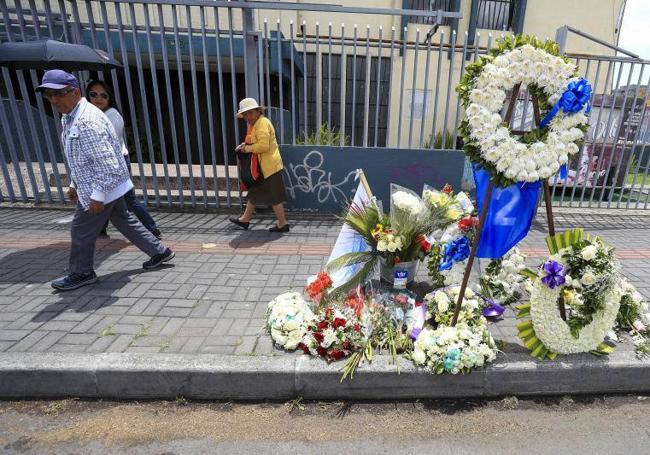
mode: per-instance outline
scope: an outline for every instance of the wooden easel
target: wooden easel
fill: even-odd
[[[490,202],[492,192],[495,184],[490,179],[483,202],[476,233],[476,239],[472,246],[464,274],[455,308],[451,325],[455,326],[457,322],[469,279],[487,214],[487,210]],[[555,229],[552,208],[551,194],[548,179],[543,182],[544,197],[548,227],[548,231],[551,236],[555,236]],[[522,84],[517,84],[513,88],[509,103],[504,120],[507,125],[510,125],[515,105]],[[532,95],[533,111],[535,124],[538,128],[541,122],[541,118],[538,101],[536,97]],[[566,321],[566,310],[562,296],[559,301],[559,309],[562,319]],[[526,131],[520,131],[512,130],[513,134],[523,135]]]

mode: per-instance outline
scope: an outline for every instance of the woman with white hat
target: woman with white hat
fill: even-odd
[[[247,204],[244,213],[239,217],[231,217],[230,221],[244,229],[248,229],[253,214],[257,205],[271,205],[277,219],[276,225],[268,230],[272,232],[289,232],[290,227],[286,219],[283,205],[287,197],[282,175],[283,165],[275,135],[275,130],[270,120],[263,115],[265,107],[259,105],[254,98],[246,98],[239,102],[239,110],[236,114],[237,118],[247,120],[248,128],[245,140],[235,149],[239,152],[252,153],[258,155],[263,180],[248,189]]]

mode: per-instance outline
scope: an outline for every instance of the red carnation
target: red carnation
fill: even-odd
[[[344,351],[338,350],[334,350],[330,353],[330,357],[335,360],[338,360],[344,357],[345,357],[345,355]]]
[[[441,191],[444,193],[449,194],[451,194],[453,191],[453,187],[449,184],[448,183],[444,185]]]
[[[478,224],[478,220],[476,217],[468,216],[458,221],[458,228],[462,231],[467,231],[477,226]]]
[[[431,244],[424,235],[420,234],[421,235],[418,235],[416,239],[420,246],[420,248],[423,252],[428,253],[431,249],[432,245]]]
[[[342,346],[344,350],[349,351],[351,350],[351,344],[349,340],[345,340]]]
[[[315,332],[314,331],[313,336],[320,344],[323,341],[324,337],[322,333],[320,332]]]
[[[335,318],[332,324],[333,328],[345,327],[346,323],[346,320],[342,318]]]
[[[359,332],[361,329],[361,327],[359,323],[355,323],[353,326],[353,330],[356,332]]]
[[[317,352],[319,356],[324,357],[328,354],[327,353],[326,349],[320,346],[319,345],[316,349]]]
[[[324,321],[319,322],[318,327],[319,330],[323,330],[327,328],[329,326],[329,322],[326,320],[322,320]]]
[[[310,352],[308,347],[303,343],[299,343],[298,348],[302,349],[305,354],[309,354]]]

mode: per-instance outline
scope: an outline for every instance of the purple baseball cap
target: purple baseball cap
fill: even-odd
[[[54,69],[56,70],[50,70],[45,72],[42,79],[42,83],[36,89],[37,92],[47,89],[53,89],[58,90],[63,89],[69,86],[79,88],[79,82],[75,76],[62,70]]]

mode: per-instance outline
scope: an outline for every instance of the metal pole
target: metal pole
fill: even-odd
[[[481,236],[487,214],[487,210],[489,205],[494,185],[490,179],[485,196],[483,200],[483,205],[481,209],[479,220],[475,237],[470,253],[459,292],[458,299],[455,306],[454,313],[451,324],[452,327],[456,325],[461,310],[462,304],[474,261],[480,241]]]
[[[371,70],[372,57],[370,53],[370,26],[367,24],[366,43],[366,67],[365,78],[364,115],[363,138],[363,147],[368,147],[368,135],[369,125],[370,109],[369,105],[370,99]]]
[[[164,126],[162,118],[162,108],[160,98],[158,91],[159,89],[156,65],[155,56],[152,42],[150,20],[148,5],[143,3],[146,36],[149,59],[150,72],[152,80],[152,86],[155,91],[153,98],[156,114],[160,144],[161,156],[163,167],[164,179],[168,206],[172,207],[172,202],[171,187],[169,175],[168,166],[166,139],[166,129]],[[158,184],[156,176],[154,178],[154,192]],[[161,38],[165,37],[161,26]],[[164,38],[162,43],[164,47]]]
[[[231,186],[229,170],[228,141],[226,131],[226,122],[225,105],[226,101],[224,93],[224,82],[221,59],[220,42],[220,23],[219,19],[218,8],[214,7],[213,10],[216,32],[217,66],[217,70],[219,97],[220,117],[220,121],[224,163],[225,176],[226,182],[226,202],[228,207],[231,207]],[[217,184],[216,188],[217,198],[219,197],[219,188]],[[216,171],[215,173],[215,178],[217,178]]]
[[[246,96],[257,100],[261,100],[262,92],[258,84],[259,73],[262,69],[258,67],[257,54],[257,46],[253,13],[253,9],[242,9],[243,32],[244,46],[244,72]],[[232,12],[229,7],[228,12],[230,18]],[[234,57],[231,53],[231,59]]]
[[[176,175],[176,182],[179,195],[179,201],[182,208],[183,204],[184,198],[182,179],[180,167],[180,163],[178,141],[175,117],[173,114],[175,111],[173,104],[173,100],[171,80],[169,62],[164,30],[164,17],[162,5],[158,3],[157,9],[160,32],[161,47],[163,60],[163,67],[165,80],[168,115],[169,125],[171,130],[174,160]]]
[[[201,36],[203,56],[203,64],[204,80],[208,114],[208,123],[210,147],[210,153],[213,176],[212,183],[214,189],[216,206],[220,207],[219,198],[219,194],[217,170],[216,145],[216,139],[214,130],[213,105],[213,100],[211,91],[210,76],[211,73],[209,63],[207,49],[207,40],[205,14],[205,8],[200,6],[199,10],[200,14]],[[217,48],[218,46],[218,35],[217,37]]]
[[[160,208],[160,196],[159,192],[155,153],[150,125],[152,124],[149,114],[148,97],[145,91],[145,84],[140,45],[136,28],[136,23],[135,8],[133,4],[129,4],[129,14],[132,31],[138,81],[140,92],[145,124],[145,132],[151,169],[155,203],[156,207]],[[139,159],[143,156],[138,153],[138,164],[140,175],[140,182],[142,189],[145,202],[147,201],[147,192],[146,177],[144,171],[144,163]]]
[[[196,137],[198,148],[198,153],[200,169],[201,182],[201,186],[203,194],[203,204],[204,208],[208,208],[208,197],[207,184],[205,172],[205,165],[203,139],[201,120],[201,114],[199,108],[199,100],[196,64],[194,49],[194,42],[192,32],[192,26],[190,6],[186,6],[185,10],[186,16],[189,47],[190,59],[190,67],[193,99],[196,133]]]

